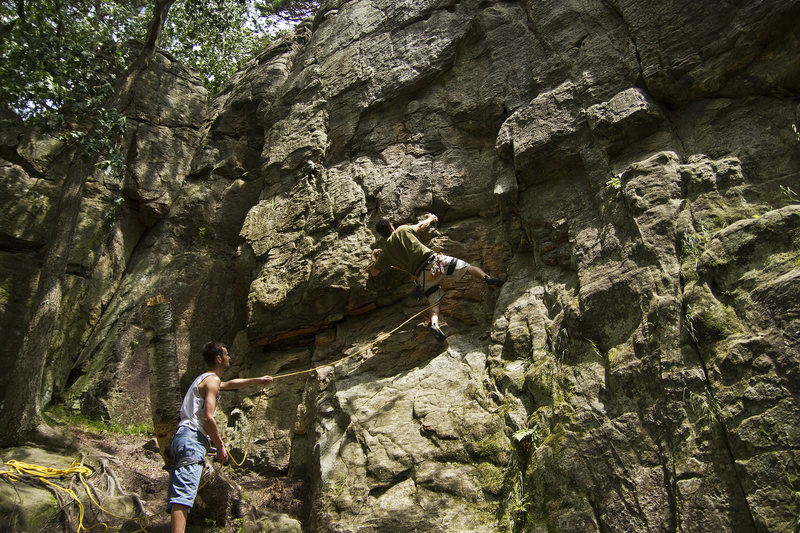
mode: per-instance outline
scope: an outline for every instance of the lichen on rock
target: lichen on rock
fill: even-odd
[[[774,0],[718,5],[678,2],[411,2],[355,0],[323,3],[318,13],[243,67],[204,111],[204,91],[193,75],[162,57],[146,81],[163,80],[168,93],[152,99],[145,83],[130,117],[139,121],[127,142],[133,156],[125,183],[109,183],[99,174],[88,186],[60,324],[45,382],[47,399],[101,418],[148,420],[146,336],[138,310],[143,299],[161,292],[172,303],[179,368],[185,385],[204,369],[198,350],[210,337],[228,343],[235,362],[230,375],[277,375],[256,415],[257,391],[242,391],[220,401],[219,421],[236,454],[249,450],[246,472],[265,480],[296,482],[307,494],[291,518],[278,515],[286,530],[368,533],[382,531],[792,531],[796,525],[800,484],[796,399],[800,384],[798,141],[791,125],[797,125],[797,3]],[[39,175],[64,167],[52,138],[3,134],[0,185],[0,327],[7,337],[3,361],[16,357],[41,249],[47,242],[57,184]],[[371,278],[366,271],[370,250],[383,246],[374,224],[382,217],[409,224],[431,211],[440,218],[423,239],[435,251],[464,259],[507,281],[500,289],[472,280],[444,279],[441,309],[446,342],[434,339],[407,275],[394,271]]]

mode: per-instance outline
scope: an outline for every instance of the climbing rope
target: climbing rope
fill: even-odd
[[[376,344],[387,338],[424,312],[436,306],[440,302],[436,302],[411,316],[399,325],[387,333],[380,335],[374,340],[359,350],[351,354],[329,363],[298,371],[272,376],[273,380],[281,379],[316,371],[327,367],[331,367],[343,362],[365,351]],[[254,432],[255,422],[251,426],[243,458],[238,462],[229,454],[232,461],[236,466],[242,466],[247,456]],[[258,413],[262,399],[265,396],[264,391],[266,385],[262,385],[252,420],[257,420]]]
[[[79,522],[77,532],[88,531],[97,527],[104,527],[104,533],[113,528],[102,522],[88,528],[84,527],[83,522],[85,511],[84,505],[72,489],[62,487],[48,480],[52,478],[65,478],[77,475],[89,498],[98,509],[108,516],[122,520],[129,520],[136,521],[140,528],[132,533],[146,532],[148,516],[127,517],[121,516],[104,509],[94,496],[91,488],[85,480],[84,475],[92,475],[92,469],[74,461],[70,467],[61,469],[25,463],[14,460],[9,460],[4,463],[10,470],[0,471],[0,477],[4,477],[11,482],[17,482],[22,481],[24,477],[33,477],[50,486],[68,495],[77,504],[79,511]],[[316,371],[328,367],[332,367],[354,357],[387,338],[426,311],[436,306],[437,302],[416,313],[387,333],[381,334],[374,340],[356,352],[329,363],[298,371],[272,376],[274,380],[286,378]],[[253,419],[242,459],[238,461],[229,454],[232,463],[238,467],[243,465],[248,455],[254,432],[255,424],[264,394],[265,385],[262,385],[253,415]],[[198,487],[198,491],[214,478],[210,476]],[[222,465],[218,468],[214,466],[215,474],[219,473]]]
[[[104,509],[94,496],[91,488],[83,476],[93,474],[91,469],[75,461],[67,468],[55,468],[21,462],[16,460],[4,461],[4,465],[11,469],[0,472],[0,476],[4,477],[11,482],[19,482],[26,478],[36,478],[41,482],[67,495],[77,504],[79,512],[77,533],[88,531],[97,527],[105,527],[104,531],[111,529],[108,525],[102,522],[88,528],[83,525],[85,514],[85,508],[74,490],[60,486],[48,480],[55,478],[67,478],[77,475],[87,494],[90,499],[100,511],[111,517],[126,520],[135,520],[139,524],[140,529],[132,533],[145,532],[146,517],[122,517]]]
[[[48,467],[26,463],[15,460],[10,460],[3,463],[12,470],[0,471],[0,475],[12,482],[19,482],[23,480],[23,477],[34,477],[43,483],[60,491],[67,495],[77,503],[79,511],[79,525],[77,531],[86,530],[83,525],[83,521],[85,510],[83,505],[75,492],[71,489],[62,487],[48,480],[50,479],[70,477],[76,474],[83,473],[92,473],[89,468],[81,465],[77,465],[77,461],[73,461],[70,467],[62,469]]]
[[[365,351],[376,344],[387,338],[407,324],[409,322],[421,314],[439,304],[439,301],[423,309],[410,317],[398,326],[387,333],[381,335],[373,341],[361,349],[347,356],[327,364],[317,366],[309,369],[273,376],[273,380],[284,378],[318,370],[327,367],[334,366],[351,358]]]

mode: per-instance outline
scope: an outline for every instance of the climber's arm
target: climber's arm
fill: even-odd
[[[416,233],[427,228],[433,223],[438,221],[438,217],[436,215],[429,213],[419,222],[413,226]]]
[[[371,276],[376,276],[380,273],[380,269],[375,268],[375,263],[377,260],[378,256],[382,251],[379,249],[374,249],[371,254],[370,261],[368,268],[368,270]]]

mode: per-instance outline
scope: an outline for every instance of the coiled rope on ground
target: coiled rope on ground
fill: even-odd
[[[21,462],[12,459],[3,463],[9,470],[0,471],[0,476],[11,482],[18,482],[30,480],[37,480],[62,492],[76,502],[79,512],[77,533],[103,527],[103,531],[118,530],[102,522],[86,528],[83,524],[86,509],[74,490],[53,483],[50,479],[64,479],[77,476],[92,503],[103,513],[110,517],[126,521],[135,521],[141,528],[131,533],[146,532],[149,519],[167,512],[163,510],[155,515],[127,517],[118,515],[103,508],[94,495],[84,476],[89,476],[93,473],[92,469],[75,461],[67,468],[55,468]],[[389,332],[380,335],[374,340],[355,352],[332,362],[306,369],[272,376],[273,381],[316,371],[328,367],[332,367],[356,356],[389,337],[421,314],[438,304],[437,302],[414,314]],[[242,459],[238,461],[229,454],[232,463],[238,467],[243,466],[248,454],[262,400],[266,395],[264,392],[266,385],[261,386],[253,415],[253,419]],[[199,486],[198,491],[213,478],[209,477]],[[223,466],[214,467],[215,475]]]

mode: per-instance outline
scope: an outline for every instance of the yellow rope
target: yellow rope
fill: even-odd
[[[121,516],[104,509],[96,499],[90,487],[83,477],[92,473],[91,469],[74,461],[69,468],[60,469],[25,463],[14,460],[10,460],[3,463],[14,470],[0,471],[0,477],[6,477],[9,481],[16,482],[21,481],[23,476],[34,476],[44,483],[65,493],[77,503],[79,510],[79,525],[76,533],[93,529],[102,526],[106,532],[110,529],[106,523],[99,523],[87,528],[82,525],[86,510],[77,495],[72,489],[61,487],[49,481],[48,478],[62,478],[77,475],[87,494],[90,499],[100,511],[111,517],[123,520],[135,520],[141,528],[133,533],[146,532],[147,516],[127,517]],[[317,366],[304,370],[273,376],[273,380],[285,378],[302,374],[337,365],[361,353],[390,336],[422,313],[436,306],[437,302],[412,315],[398,326],[387,333],[381,335],[373,341],[354,353],[327,364]],[[239,467],[243,465],[247,457],[251,443],[261,402],[264,396],[265,385],[262,386],[253,416],[253,420],[242,460],[237,461],[229,454],[232,462]],[[198,491],[208,483],[211,477],[198,487]]]
[[[351,358],[363,352],[369,348],[385,339],[404,326],[409,322],[421,314],[439,304],[439,301],[437,303],[430,305],[413,315],[398,326],[387,333],[383,334],[373,341],[361,349],[352,354],[327,364],[317,366],[309,369],[273,376],[273,380],[284,378],[318,370],[326,367],[333,366]]]
[[[93,494],[93,491],[86,481],[83,475],[90,475],[93,471],[88,467],[78,464],[75,460],[69,468],[55,468],[9,460],[3,463],[14,470],[0,471],[0,476],[6,477],[9,481],[16,482],[22,481],[22,476],[35,477],[40,481],[66,494],[77,504],[79,511],[79,519],[77,533],[91,530],[98,527],[104,527],[104,531],[111,529],[106,523],[102,522],[88,528],[83,525],[85,514],[85,507],[78,497],[74,490],[62,487],[50,481],[49,478],[65,478],[77,475],[89,498],[100,511],[111,517],[123,520],[135,520],[141,528],[132,533],[146,532],[147,516],[126,517],[113,513],[102,507]]]
[[[273,376],[273,380],[285,378],[315,371],[324,368],[334,366],[351,358],[363,352],[378,343],[387,338],[415,318],[426,311],[438,305],[438,302],[425,308],[411,316],[398,326],[387,333],[383,334],[361,349],[349,355],[332,362],[307,369]],[[237,462],[230,453],[229,456],[234,465],[241,467],[246,459],[252,439],[259,410],[262,398],[265,396],[264,391],[265,385],[262,385],[254,413],[253,418],[244,454],[241,460]]]
[[[253,435],[255,427],[259,409],[261,401],[264,396],[263,392],[265,385],[262,385],[259,395],[255,410],[253,416],[253,422],[252,422],[245,451],[241,461],[237,462],[233,456],[229,452],[229,456],[234,465],[241,467],[244,463],[247,457],[249,450],[250,445]]]
[[[73,461],[70,467],[62,469],[48,467],[20,462],[15,460],[10,460],[3,463],[14,470],[0,471],[0,476],[6,477],[9,481],[16,482],[23,480],[20,476],[29,476],[37,478],[42,482],[66,494],[77,503],[79,511],[79,520],[77,532],[86,531],[102,525],[106,531],[110,528],[105,524],[97,524],[89,528],[84,527],[83,522],[85,511],[84,507],[77,495],[72,489],[62,487],[50,481],[49,478],[66,478],[77,474],[82,479],[83,474],[91,474],[91,469],[82,465],[77,465],[77,461]]]

